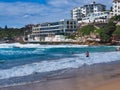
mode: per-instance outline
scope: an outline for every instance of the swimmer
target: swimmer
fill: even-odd
[[[86,55],[86,57],[89,57],[89,52],[87,50]]]

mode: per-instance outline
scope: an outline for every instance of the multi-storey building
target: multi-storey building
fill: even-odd
[[[91,13],[94,13],[104,11],[106,10],[106,6],[102,4],[96,4],[94,1],[93,3],[85,5],[81,7],[74,8],[71,12],[71,15],[73,19],[81,20],[81,19]]]
[[[33,39],[42,40],[46,37],[48,36],[52,36],[60,34],[70,34],[76,32],[77,28],[77,21],[72,19],[68,19],[70,20],[63,20],[56,22],[51,22],[43,23],[33,27],[32,29],[32,33],[31,36]]]
[[[71,15],[72,19],[81,20],[82,18],[83,16],[84,18],[84,14],[82,12],[81,7],[77,7],[72,10],[71,11]]]
[[[112,6],[113,12],[113,16],[118,15],[120,15],[120,0],[113,0],[113,8]]]
[[[102,12],[97,12],[88,14],[86,17],[82,18],[83,19],[77,22],[79,23],[90,23],[97,22],[106,23],[110,17],[110,12],[109,11],[106,11]]]

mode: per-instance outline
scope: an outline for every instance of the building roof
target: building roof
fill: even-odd
[[[82,7],[84,7],[92,5],[96,6],[100,5],[106,7],[105,5],[101,4],[97,3],[99,4],[87,4]]]

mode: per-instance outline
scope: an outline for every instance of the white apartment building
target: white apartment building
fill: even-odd
[[[106,6],[102,4],[96,4],[94,1],[93,3],[85,5],[81,7],[77,7],[75,8],[71,11],[71,15],[72,19],[75,19],[79,21],[80,20],[84,17],[91,13],[94,13],[104,11],[106,10]]]
[[[82,17],[84,17],[84,14],[82,12],[81,7],[77,7],[75,8],[71,11],[71,15],[72,19],[81,20]]]
[[[109,14],[110,16],[110,12],[109,11],[106,11],[102,12],[96,12],[88,14],[86,17],[82,18],[83,19],[77,22],[79,23],[88,23],[99,22],[106,23],[110,17]]]
[[[112,6],[113,12],[113,16],[118,15],[120,15],[120,0],[113,0],[113,8]]]

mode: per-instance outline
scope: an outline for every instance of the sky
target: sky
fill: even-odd
[[[45,22],[51,22],[58,21],[62,19],[70,19],[71,17],[71,11],[74,7],[83,6],[84,4],[88,4],[92,2],[93,0],[0,0],[0,27],[4,27],[6,24],[9,27],[23,27],[28,24],[37,24]],[[109,9],[112,5],[112,0],[94,0],[97,3],[101,3],[106,5],[108,10]]]

